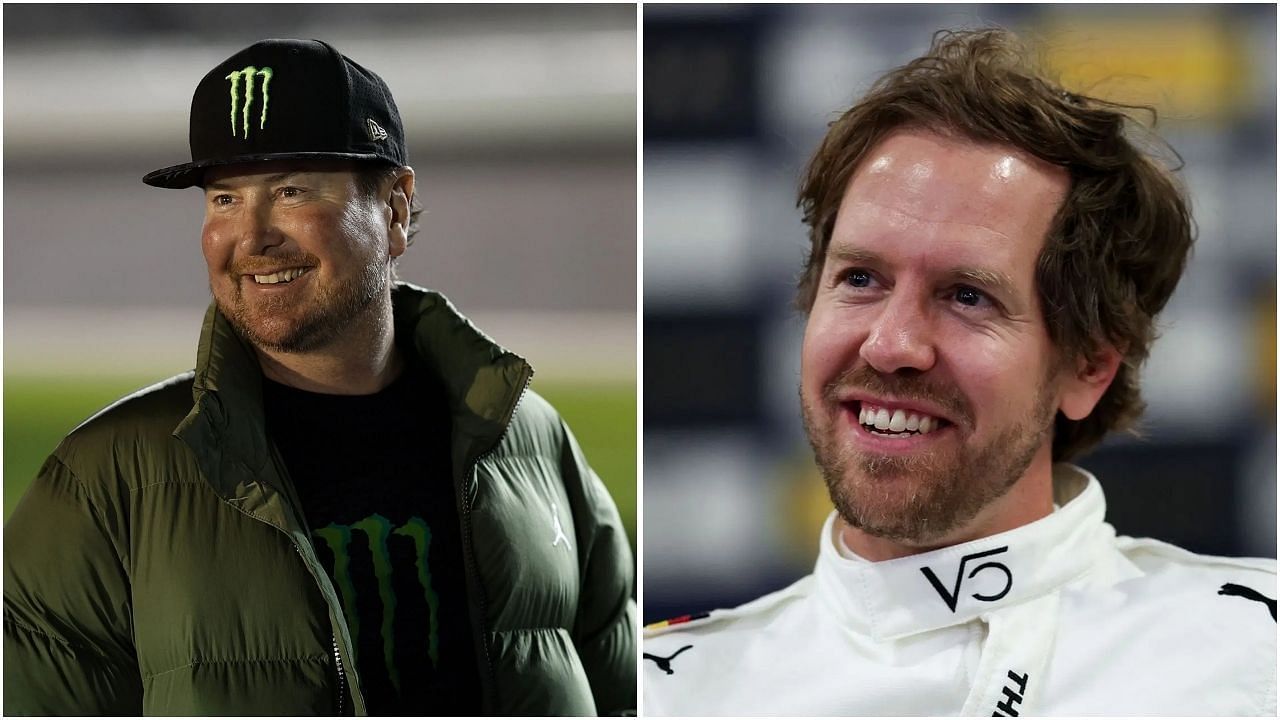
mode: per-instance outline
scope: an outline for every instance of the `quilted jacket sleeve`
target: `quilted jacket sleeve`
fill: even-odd
[[[562,471],[573,507],[582,561],[582,592],[573,634],[578,653],[587,675],[598,713],[602,715],[634,714],[636,706],[636,604],[634,598],[634,565],[630,547],[616,507],[605,486],[587,463],[572,433],[565,427],[565,441],[561,455]]]
[[[123,559],[125,551],[110,512],[103,512],[103,494],[91,491],[58,457],[50,457],[4,527],[3,619],[4,623],[3,704],[4,715],[139,715],[142,711],[142,688],[132,641],[129,583]]]

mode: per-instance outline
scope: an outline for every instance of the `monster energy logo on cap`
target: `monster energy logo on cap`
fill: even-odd
[[[189,130],[190,160],[149,172],[142,180],[156,187],[183,188],[201,185],[209,167],[275,160],[309,160],[338,159],[402,166],[408,164],[403,125],[389,89],[379,76],[338,52],[333,46],[318,40],[266,39],[249,46],[216,65],[201,78],[192,97]]]
[[[234,71],[228,74],[225,79],[230,80],[230,93],[231,105],[230,116],[232,137],[236,136],[237,112],[238,108],[242,115],[243,138],[247,140],[250,130],[249,117],[255,97],[255,77],[262,76],[261,93],[262,97],[259,127],[260,131],[265,128],[269,101],[269,85],[274,71],[269,67],[257,68],[253,66],[247,66],[241,70]],[[239,92],[241,77],[245,78],[245,93],[243,107],[239,108]]]

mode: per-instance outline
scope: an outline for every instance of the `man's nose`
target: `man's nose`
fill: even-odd
[[[250,255],[264,254],[267,250],[283,243],[284,236],[276,226],[273,220],[270,203],[257,201],[248,201],[238,220],[240,226],[238,230],[241,252]]]
[[[925,371],[931,368],[936,360],[932,326],[927,307],[927,301],[901,293],[895,293],[884,302],[860,350],[861,357],[872,367],[882,373],[892,373],[905,369]]]

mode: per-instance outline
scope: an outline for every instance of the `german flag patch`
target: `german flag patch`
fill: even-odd
[[[657,630],[694,621],[703,619],[709,617],[711,613],[705,611],[704,613],[680,616],[657,622],[645,626],[645,630]]]

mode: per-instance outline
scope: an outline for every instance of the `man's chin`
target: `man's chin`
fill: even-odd
[[[916,547],[934,545],[944,538],[955,529],[955,523],[939,524],[938,519],[922,515],[917,508],[901,507],[893,508],[881,507],[872,509],[862,508],[860,512],[847,513],[841,510],[840,515],[846,524],[874,537]]]
[[[827,478],[831,498],[837,510],[846,523],[870,535],[911,545],[928,545],[944,537],[971,519],[982,508],[974,496],[955,484],[960,478],[954,473],[940,472],[935,463],[925,462],[920,458],[870,456],[858,458],[836,478]]]
[[[315,331],[299,319],[273,313],[259,313],[247,308],[239,307],[230,312],[220,305],[221,310],[241,337],[260,350],[289,353],[302,352],[316,345]]]

